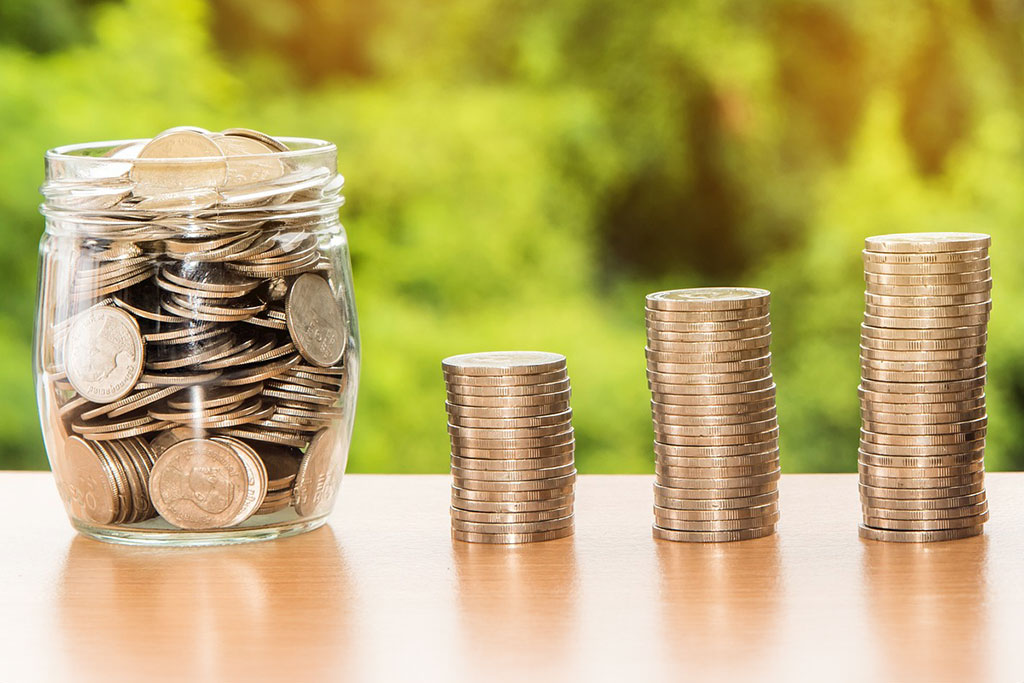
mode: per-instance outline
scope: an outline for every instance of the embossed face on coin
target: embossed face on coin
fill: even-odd
[[[289,334],[300,353],[308,362],[321,367],[328,367],[336,364],[342,357],[347,341],[345,320],[328,282],[318,275],[307,273],[298,277],[292,285],[286,300],[286,317]]]
[[[107,403],[120,399],[131,391],[142,372],[144,359],[144,347],[137,323],[128,313],[111,306],[97,306],[79,315],[75,320],[65,342],[65,358],[68,380],[80,395],[95,403]]]
[[[316,516],[325,514],[330,510],[343,476],[345,464],[341,456],[344,451],[339,442],[341,433],[339,429],[329,428],[320,431],[314,436],[299,467],[294,486],[294,497],[296,513],[303,516]]]
[[[205,439],[188,439],[170,446],[157,461],[152,472],[150,486],[154,506],[163,518],[170,523],[185,529],[210,529],[228,526],[239,514],[246,501],[245,492],[249,484],[246,469],[237,454],[229,446]]]
[[[107,465],[86,441],[78,437],[71,437],[66,443],[63,452],[53,463],[54,474],[60,494],[70,515],[75,518],[100,524],[109,524],[117,517],[120,506],[115,478]]]

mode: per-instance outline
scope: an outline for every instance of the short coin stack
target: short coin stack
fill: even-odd
[[[457,540],[485,543],[519,543],[557,539],[571,535],[574,528],[573,505],[576,474],[574,462],[574,434],[571,421],[570,386],[565,357],[554,353],[514,351],[465,354],[449,357],[442,362],[447,391],[448,429],[451,443],[452,501],[451,511],[453,535]]]
[[[771,373],[769,291],[749,288],[699,288],[658,292],[647,296],[647,377],[652,396],[656,465],[654,537],[667,541],[716,542],[752,539],[773,534],[779,517],[777,484],[780,475],[774,380]]]
[[[913,233],[869,237],[863,255],[866,285],[866,305],[861,341],[861,404],[862,424],[859,454],[860,489],[864,521],[859,534],[868,539],[901,542],[943,541],[978,535],[988,517],[983,465],[987,419],[985,401],[987,323],[991,306],[990,236],[972,233]]]

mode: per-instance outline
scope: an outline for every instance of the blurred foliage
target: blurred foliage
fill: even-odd
[[[858,330],[862,309],[861,247],[864,236],[895,231],[960,230],[992,233],[996,304],[990,330],[990,470],[1024,466],[1024,317],[1011,302],[1024,295],[1022,68],[1024,6],[1011,0],[886,1],[600,0],[452,0],[339,3],[332,0],[134,0],[107,2],[0,0],[0,231],[6,248],[0,251],[0,467],[43,467],[29,364],[39,218],[36,212],[44,149],[68,142],[147,136],[172,125],[241,126],[335,140],[348,184],[344,218],[351,240],[365,357],[350,469],[357,471],[444,471],[447,465],[440,358],[474,349],[533,348],[562,351],[570,359],[580,468],[587,472],[651,470],[650,427],[644,372],[643,294],[661,288],[745,283],[772,289],[775,360],[784,467],[788,471],[855,471],[858,418]]]

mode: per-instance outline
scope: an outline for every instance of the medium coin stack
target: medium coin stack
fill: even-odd
[[[866,539],[900,542],[920,542],[949,540],[979,535],[988,516],[983,464],[987,419],[985,400],[987,326],[991,305],[990,236],[972,233],[912,233],[868,237],[863,254],[866,285],[865,312],[861,338],[861,383],[859,389],[862,419],[858,465],[863,516],[859,534]]]
[[[662,540],[694,542],[722,542],[758,538],[774,533],[779,516],[777,485],[780,475],[774,380],[771,373],[769,291],[749,288],[695,288],[660,292],[648,295],[646,305],[648,385],[652,392],[652,413],[655,435],[656,475],[653,535]]]
[[[170,524],[191,530],[239,525],[252,515],[271,514],[293,506],[301,516],[320,509],[338,476],[324,479],[326,453],[334,454],[348,373],[344,359],[350,333],[343,293],[310,218],[324,198],[340,190],[340,178],[331,167],[300,167],[275,153],[289,151],[285,144],[260,132],[233,128],[219,133],[181,127],[110,150],[106,156],[124,161],[122,176],[104,176],[85,186],[64,187],[58,178],[44,187],[50,219],[60,218],[64,231],[44,260],[42,306],[53,325],[43,330],[44,385],[57,404],[51,431],[75,448],[53,448],[54,471],[72,517],[98,524],[136,523],[159,513]]]
[[[570,402],[571,389],[564,356],[552,353],[516,351],[462,354],[441,361],[447,390],[448,429],[451,443],[452,500],[451,511],[453,536],[458,540],[483,543],[520,543],[550,540],[572,535],[574,528],[573,503],[576,476]]]

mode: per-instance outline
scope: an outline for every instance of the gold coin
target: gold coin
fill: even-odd
[[[897,500],[912,500],[917,501],[941,498],[957,498],[978,493],[984,490],[984,481],[977,481],[973,483],[956,486],[930,488],[904,488],[882,487],[861,483],[859,487],[863,497],[868,498],[877,498]]]
[[[548,531],[528,533],[476,533],[460,531],[453,529],[452,535],[455,540],[476,543],[505,544],[513,544],[548,541],[567,537],[573,534],[575,528],[571,525],[560,529]]]
[[[713,363],[670,363],[648,360],[647,370],[660,376],[669,375],[712,375],[740,373],[771,368],[771,353],[759,357],[740,361]]]
[[[753,442],[741,445],[716,445],[686,446],[666,444],[658,441],[654,441],[654,452],[659,457],[734,457],[764,453],[776,450],[778,446],[777,437],[761,442]]]
[[[558,488],[539,489],[515,491],[503,491],[464,489],[456,484],[452,486],[453,503],[456,507],[465,508],[461,501],[504,502],[525,502],[540,501],[569,496],[574,492],[574,486],[571,482],[569,485]]]
[[[655,483],[655,506],[677,510],[709,511],[752,509],[764,505],[778,502],[778,492],[777,488],[764,493],[746,496],[698,499],[679,496],[676,490],[664,488]]]
[[[915,402],[925,410],[940,410],[945,406],[967,406],[979,400],[982,406],[985,402],[985,392],[984,385],[963,391],[944,393],[920,393],[913,396]],[[860,386],[857,392],[863,404],[878,405],[913,405],[903,402],[907,401],[908,395],[901,391],[893,392],[887,391],[871,391]]]
[[[944,468],[960,466],[982,461],[983,455],[983,450],[945,456],[883,456],[865,452],[861,449],[858,453],[860,462],[866,465],[881,467],[898,468]]]
[[[574,454],[570,452],[565,454],[546,458],[508,459],[467,458],[456,456],[451,456],[451,463],[453,470],[456,468],[494,472],[501,471],[543,470],[548,468],[572,465],[574,461]]]
[[[916,264],[961,263],[972,262],[982,260],[988,260],[989,253],[987,248],[958,251],[899,253],[866,250],[862,251],[863,261],[867,263],[893,263]]]
[[[862,409],[861,413],[864,424],[870,423],[874,424],[879,423],[890,425],[928,425],[960,423],[980,418],[986,415],[986,410],[984,406],[971,410],[963,410],[953,413],[942,413],[924,412],[916,414],[902,413],[889,413],[877,411],[870,409]]]
[[[460,427],[480,429],[517,429],[571,424],[572,410],[570,409],[560,412],[532,417],[512,418],[480,418],[460,416],[449,416],[449,424]]]
[[[979,335],[955,337],[944,339],[906,338],[885,338],[870,336],[875,332],[869,328],[862,327],[861,346],[876,349],[892,351],[938,351],[969,348],[984,349],[987,343],[987,334],[982,331]],[[904,334],[902,330],[897,332]]]
[[[645,318],[649,321],[692,323],[737,321],[763,317],[769,315],[769,305],[765,305],[740,309],[721,309],[697,311],[673,311],[651,308],[645,308]]]
[[[648,354],[662,354],[674,356],[706,355],[715,356],[709,360],[716,360],[718,355],[729,354],[741,354],[749,356],[757,356],[764,355],[770,347],[771,335],[767,332],[758,336],[751,336],[740,330],[741,334],[728,339],[721,339],[716,336],[709,338],[685,339],[674,341],[659,341],[649,338],[645,349]],[[737,333],[727,333],[731,336]]]
[[[452,476],[458,480],[467,480],[498,482],[520,482],[552,479],[569,475],[575,473],[574,463],[570,462],[566,464],[542,469],[490,470],[458,467],[453,464],[451,471]]]
[[[894,373],[898,372],[909,373],[935,373],[941,377],[942,373],[964,370],[971,370],[982,368],[985,362],[984,354],[966,358],[931,361],[907,361],[879,359],[873,359],[861,357],[861,367],[873,370]],[[950,381],[937,378],[933,381]]]
[[[862,378],[860,387],[870,392],[894,395],[909,395],[932,394],[945,396],[952,395],[984,389],[986,378],[982,376],[962,380],[923,382],[891,382],[871,380]],[[940,402],[948,402],[947,398]],[[918,400],[917,395],[914,400]],[[930,398],[926,396],[924,400]]]
[[[659,460],[655,465],[655,472],[657,476],[671,478],[706,479],[717,479],[745,477],[770,474],[779,470],[779,464],[777,459],[767,460],[761,463],[726,467],[712,467],[708,466],[688,467],[674,466]]]
[[[687,414],[692,408],[713,408],[732,409],[736,406],[743,406],[756,403],[768,399],[774,399],[776,387],[774,383],[767,386],[743,391],[709,394],[652,394],[652,404],[656,404],[661,412],[672,412],[676,414]]]
[[[652,412],[653,421],[657,424],[665,426],[689,426],[722,427],[734,425],[754,423],[776,418],[776,410],[773,400],[767,407],[757,412],[743,413],[736,413],[721,415],[681,415],[660,413],[656,411]]]
[[[530,514],[571,508],[574,502],[574,497],[571,493],[558,497],[534,500],[489,501],[485,500],[468,500],[460,497],[453,491],[451,502],[453,508],[466,512],[489,514]]]
[[[966,305],[976,305],[988,303],[990,307],[992,302],[990,293],[982,292],[971,294],[966,294],[943,296],[889,296],[865,292],[865,299],[866,303],[873,306],[922,308],[933,307],[956,307]]]
[[[919,287],[954,286],[983,281],[991,279],[991,269],[944,274],[899,275],[887,274],[864,273],[865,282],[869,285],[878,285],[900,287]]]
[[[695,446],[699,447],[722,446],[740,446],[758,444],[774,444],[778,438],[778,427],[775,426],[762,432],[733,435],[683,435],[666,433],[656,424],[654,430],[657,442],[668,445],[677,446]]]
[[[777,482],[773,482],[759,486],[742,488],[733,487],[725,488],[678,488],[670,486],[662,482],[656,482],[656,486],[661,487],[657,490],[664,497],[672,497],[699,500],[719,499],[731,496],[738,498],[743,498],[763,495],[777,490]]]
[[[865,241],[865,249],[869,251],[892,253],[925,253],[963,251],[989,248],[991,244],[991,236],[981,233],[951,232],[919,232],[915,233],[899,233],[867,237]]]
[[[712,456],[680,457],[661,455],[656,456],[656,466],[672,467],[710,470],[728,468],[762,466],[777,468],[779,461],[779,452],[777,448],[767,450],[762,453],[737,456],[716,457]]]
[[[656,518],[666,520],[705,522],[707,521],[716,522],[731,520],[755,520],[771,515],[777,515],[778,511],[777,501],[756,506],[733,509],[685,510],[662,507],[655,504],[654,511]],[[666,524],[659,524],[664,527],[669,528]]]
[[[721,478],[713,478],[705,476],[683,477],[666,476],[660,473],[656,473],[656,483],[668,488],[679,489],[725,489],[734,488],[751,489],[777,482],[781,474],[781,469],[777,467],[767,472],[744,476],[737,476]]]
[[[883,317],[870,314],[866,312],[863,319],[866,326],[905,330],[959,329],[966,327],[987,325],[989,318],[988,314],[972,315],[938,318],[897,318],[889,316]]]
[[[451,445],[451,454],[456,457],[487,459],[524,459],[547,458],[574,453],[575,441],[571,440],[565,443],[554,445],[528,448],[524,447],[509,449],[485,448],[479,448],[456,445]]]
[[[771,323],[766,323],[761,326],[731,330],[703,331],[672,331],[647,328],[647,346],[654,349],[667,350],[678,350],[681,344],[690,345],[707,343],[712,342],[719,345],[730,342],[758,339],[771,334]],[[747,342],[748,346],[753,342]]]
[[[503,352],[489,352],[462,354],[445,358],[442,362],[442,369],[451,374],[478,376],[507,375],[527,375],[554,372],[565,368],[566,364],[565,356],[556,353],[525,351],[507,351]]]
[[[890,263],[864,262],[864,271],[869,273],[899,275],[946,274],[969,272],[988,269],[990,266],[988,258],[973,261],[961,262],[929,263]]]
[[[750,329],[760,329],[770,324],[770,317],[767,313],[758,317],[728,321],[689,322],[653,320],[648,317],[646,321],[646,326],[649,332],[689,334],[694,333],[711,333],[723,331],[732,331]]]
[[[574,518],[571,513],[564,517],[540,521],[504,523],[492,522],[471,522],[453,516],[451,521],[453,530],[460,532],[492,535],[497,534],[520,534],[544,532],[563,529],[573,524]]]
[[[708,379],[712,383],[680,384],[648,381],[653,400],[665,403],[671,403],[675,401],[669,397],[680,396],[705,395],[742,394],[775,386],[771,372],[766,372],[763,378],[732,382],[725,381],[715,382],[713,376],[703,375],[693,376],[703,379]],[[745,373],[734,373],[739,376]]]
[[[732,420],[739,421],[762,419],[766,418],[775,413],[775,399],[773,394],[767,398],[742,403],[711,405],[672,405],[651,401],[652,418],[670,424],[676,423],[683,424],[708,420],[710,424],[716,422],[728,423]]]
[[[543,479],[515,480],[499,480],[476,478],[466,478],[453,473],[453,485],[462,491],[510,493],[515,492],[532,492],[537,491],[560,490],[573,485],[576,480],[576,473],[574,469],[570,469],[568,473]],[[486,472],[470,472],[474,474],[488,475]]]
[[[955,518],[936,520],[897,520],[866,514],[864,516],[864,524],[872,528],[879,529],[910,531],[931,531],[950,530],[971,527],[975,527],[984,523],[990,518],[987,511],[973,517]]]
[[[667,541],[684,542],[729,542],[747,540],[766,537],[775,533],[775,524],[768,526],[738,531],[710,531],[706,532],[694,531],[681,531],[665,529],[654,524],[653,528],[654,538]]]
[[[959,512],[960,509],[966,509],[984,503],[987,496],[983,490],[970,494],[930,499],[900,499],[882,498],[861,494],[862,506],[877,510],[883,509],[887,510],[933,512],[938,514]]]
[[[543,394],[552,394],[570,390],[570,380],[566,378],[554,382],[539,384],[530,384],[511,386],[483,386],[461,385],[453,383],[447,383],[447,393],[452,396],[467,397],[480,397],[515,398]]]
[[[459,385],[477,387],[512,387],[526,385],[548,384],[552,382],[557,382],[568,379],[567,369],[563,368],[549,372],[519,375],[464,375],[444,370],[444,379],[448,385]]]
[[[462,406],[449,401],[444,404],[449,417],[449,421],[454,423],[463,418],[488,419],[517,419],[548,416],[562,413],[570,409],[568,400],[548,404],[501,406]]]
[[[513,512],[509,513],[497,512],[479,512],[462,510],[451,506],[450,511],[452,519],[472,523],[507,524],[516,524],[540,522],[564,518],[573,515],[572,505],[547,510],[528,512]]]
[[[655,431],[660,434],[675,436],[700,438],[707,437],[718,437],[759,435],[777,428],[777,421],[774,415],[762,420],[723,425],[707,424],[695,424],[685,425],[670,424],[655,420]]]
[[[708,520],[704,521],[682,520],[672,517],[663,517],[655,511],[655,524],[658,528],[686,532],[717,532],[742,531],[776,524],[779,520],[779,512],[775,511],[758,518],[735,519],[729,520]]]
[[[669,290],[652,293],[646,296],[647,308],[674,311],[726,310],[733,309],[740,309],[768,305],[770,298],[770,292],[764,289],[735,287],[707,287]]]
[[[860,537],[869,540],[891,542],[937,542],[962,539],[979,535],[983,533],[982,525],[957,529],[934,531],[900,531],[875,529],[861,525],[858,529]]]
[[[979,357],[984,357],[986,345],[961,347],[945,350],[922,350],[878,349],[862,345],[860,347],[860,356],[862,360],[896,362],[927,362],[931,363],[943,361],[961,361],[972,360]]]
[[[691,364],[695,363],[706,364],[729,363],[749,360],[766,356],[768,352],[768,338],[760,348],[755,346],[727,351],[708,351],[706,344],[695,347],[693,352],[678,352],[661,351],[645,348],[645,355],[649,363]]]
[[[943,520],[971,518],[988,512],[988,505],[983,495],[981,494],[980,502],[962,507],[958,506],[942,509],[892,509],[873,507],[869,504],[864,505],[864,511],[870,511],[872,517],[891,520],[920,521]]]
[[[569,401],[571,394],[571,388],[550,393],[521,396],[471,396],[463,394],[455,394],[449,391],[446,396],[448,403],[465,407],[492,408],[518,408],[530,406],[558,406]],[[550,408],[548,412],[560,412],[562,411]]]

